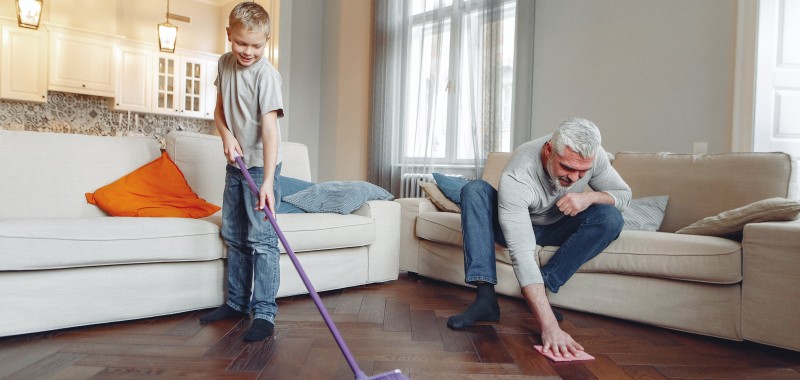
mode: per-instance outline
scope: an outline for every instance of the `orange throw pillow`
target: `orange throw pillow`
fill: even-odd
[[[164,152],[161,157],[139,168],[116,181],[97,190],[93,193],[86,193],[86,198],[89,203],[96,205],[112,216],[167,217],[179,217],[200,218],[209,216],[219,211],[219,207],[199,198],[191,189],[179,169]]]

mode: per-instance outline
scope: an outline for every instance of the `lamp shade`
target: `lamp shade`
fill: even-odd
[[[159,45],[160,51],[174,53],[176,45],[178,27],[167,22],[158,25]]]
[[[41,17],[43,5],[43,0],[16,0],[16,4],[18,20],[18,25],[21,27],[33,29],[38,29]]]

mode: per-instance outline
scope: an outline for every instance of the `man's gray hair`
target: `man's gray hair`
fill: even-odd
[[[599,130],[595,124],[588,120],[581,118],[573,117],[562,122],[551,138],[551,142],[556,153],[561,157],[565,152],[567,147],[574,151],[584,158],[594,157],[601,144],[601,135]]]

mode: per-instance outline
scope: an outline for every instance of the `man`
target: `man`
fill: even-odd
[[[513,267],[525,300],[540,324],[543,348],[560,357],[574,355],[583,348],[561,329],[546,297],[545,287],[554,293],[586,262],[597,255],[619,236],[623,226],[623,220],[619,209],[628,206],[632,191],[613,168],[600,144],[601,138],[598,128],[589,120],[573,118],[563,122],[554,134],[525,143],[516,149],[502,173],[497,190],[483,180],[470,181],[461,191],[462,227],[464,242],[466,282],[477,286],[477,299],[462,313],[448,318],[448,327],[456,329],[467,327],[478,321],[499,321],[500,313],[494,286],[497,282],[494,242],[508,247]],[[548,263],[539,269],[534,257],[537,243],[542,246],[560,246]]]

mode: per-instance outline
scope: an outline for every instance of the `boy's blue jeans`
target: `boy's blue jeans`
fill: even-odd
[[[565,216],[552,225],[532,226],[538,246],[561,246],[548,263],[540,269],[546,287],[555,294],[582,265],[597,255],[619,236],[624,223],[620,211],[611,205],[597,204],[590,207],[573,217]],[[494,242],[506,247],[506,242],[498,220],[497,191],[488,183],[482,180],[473,180],[463,187],[461,193],[462,227],[464,242],[466,283],[484,282],[497,284]]]
[[[276,297],[280,284],[279,251],[277,234],[261,210],[256,210],[257,198],[252,192],[245,178],[238,167],[227,165],[222,213],[222,236],[226,244],[228,273],[227,288],[227,305],[240,312],[248,313],[252,310],[254,319],[264,319],[274,324],[277,311]],[[275,170],[274,181],[275,211],[280,204],[281,194],[278,179],[282,164],[278,164]],[[264,171],[262,167],[253,167],[248,170],[257,186],[263,183]]]

